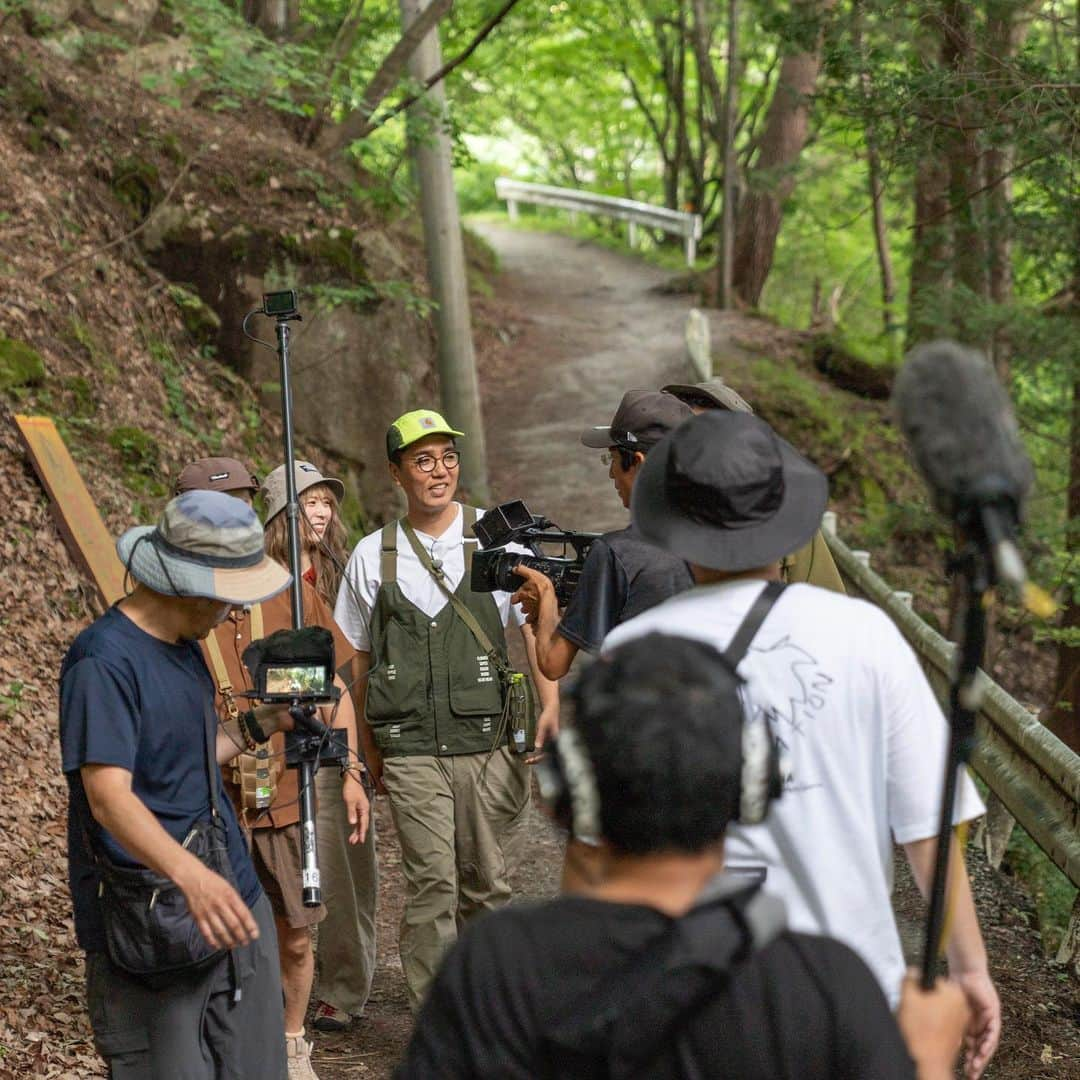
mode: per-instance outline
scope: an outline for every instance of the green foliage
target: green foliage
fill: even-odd
[[[7,392],[17,388],[40,386],[44,381],[46,374],[44,361],[39,353],[25,342],[0,335],[0,392]]]
[[[210,107],[219,110],[239,110],[256,103],[288,114],[307,116],[312,112],[311,100],[321,92],[321,52],[308,45],[268,42],[261,32],[248,25],[237,10],[216,0],[167,0],[162,6],[183,29],[191,41],[194,65],[176,78],[181,86],[190,85],[204,95]]]
[[[205,345],[215,341],[221,329],[221,320],[215,311],[211,308],[192,290],[176,283],[169,285],[167,290],[170,297],[178,307],[185,327],[199,345]]]
[[[160,339],[151,339],[148,344],[148,349],[152,357],[161,367],[166,398],[168,415],[176,420],[183,430],[194,435],[200,434],[200,428],[192,414],[187,398],[185,371],[168,342]]]
[[[125,483],[131,489],[152,497],[160,497],[167,494],[167,487],[162,481],[161,454],[160,447],[155,438],[137,426],[123,425],[112,429],[107,438],[108,444],[117,451],[124,466]]]

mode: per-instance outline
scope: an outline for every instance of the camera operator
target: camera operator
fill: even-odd
[[[789,583],[804,582],[841,593],[846,591],[832,555],[819,529],[808,544],[786,557],[782,562],[782,579]],[[751,406],[719,377],[696,384],[670,384],[663,387],[663,392],[673,395],[688,405],[695,414],[717,409],[738,412],[753,413]]]
[[[579,649],[595,654],[611,628],[693,585],[687,562],[645,542],[632,525],[600,536],[590,547],[577,587],[560,620],[555,593],[550,580],[536,570],[521,565],[516,571],[526,582],[512,598],[521,603],[534,626],[539,666],[548,678],[558,680],[566,675]],[[585,429],[580,440],[587,447],[606,450],[604,460],[609,466],[609,476],[624,507],[629,508],[633,485],[648,452],[661,438],[691,416],[691,409],[670,394],[634,389],[625,394],[610,424]]]
[[[759,764],[744,759],[744,719],[737,680],[728,661],[702,642],[653,634],[628,644],[586,669],[574,691],[575,725],[560,735],[540,780],[555,816],[598,851],[599,876],[584,894],[500,911],[468,927],[440,970],[397,1074],[398,1078],[673,1078],[710,1077],[743,1080],[830,1080],[914,1077],[935,1080],[950,1078],[968,1013],[961,992],[944,982],[927,995],[908,982],[900,1017],[907,1048],[872,973],[850,949],[838,942],[786,930],[782,904],[762,895],[759,881],[724,872],[724,830],[738,816]]]
[[[261,736],[293,726],[286,708],[265,705],[218,728],[214,711],[214,685],[197,645],[235,606],[268,600],[287,587],[290,575],[263,555],[263,530],[251,508],[219,492],[189,491],[170,501],[156,526],[130,528],[117,542],[117,551],[135,585],[130,593],[78,636],[65,657],[60,676],[60,727],[63,767],[69,787],[69,876],[78,942],[86,952],[87,1002],[96,1045],[114,1077],[212,1078],[223,1074],[282,1079],[287,1075],[275,924],[230,802],[223,798],[219,765],[231,761],[256,729]],[[160,919],[171,962],[167,972],[154,969],[158,952],[134,964],[124,936],[115,932],[128,919]]]
[[[269,899],[276,926],[285,1008],[285,1043],[290,1080],[318,1080],[310,1060],[311,1044],[305,1038],[304,1022],[313,983],[314,961],[310,929],[326,917],[326,906],[307,907],[303,905],[298,770],[284,768],[284,735],[273,735],[263,755],[242,752],[226,773],[226,789],[249,836],[258,879]],[[251,677],[241,657],[252,641],[292,627],[291,597],[284,591],[271,599],[234,611],[203,641],[204,658],[215,679],[217,712],[224,722],[246,707],[242,695],[253,690]],[[182,471],[177,487],[189,490],[221,490],[250,504],[256,479],[243,464],[233,459],[217,458],[194,461]],[[337,797],[351,826],[350,844],[364,845],[369,811],[355,761],[342,779],[335,767],[329,780],[341,789]],[[354,651],[337,627],[327,606],[306,579],[301,582],[305,626],[322,626],[334,635],[335,661],[340,669],[349,665]],[[353,707],[345,684],[338,675],[334,681],[342,694],[335,719],[327,707],[322,708],[322,723],[346,728],[351,749],[357,748]],[[267,526],[285,507],[283,467],[267,478]],[[307,462],[296,464],[298,493],[326,480]],[[326,799],[335,797],[323,780],[318,786]],[[256,771],[260,768],[270,773],[261,782]]]
[[[767,720],[784,744],[789,763],[785,795],[762,826],[733,828],[726,843],[729,866],[765,868],[767,892],[784,899],[794,929],[834,936],[852,947],[873,970],[890,1000],[896,1001],[905,964],[890,902],[894,842],[901,846],[924,895],[931,881],[936,849],[948,728],[916,657],[888,616],[873,605],[803,583],[785,587],[742,667],[753,712]],[[695,416],[652,450],[635,486],[631,514],[643,537],[690,562],[697,586],[615,629],[604,650],[653,632],[681,634],[727,649],[746,613],[770,598],[773,583],[780,584],[782,560],[814,536],[827,500],[827,478],[759,419],[743,413],[714,411]],[[952,927],[947,950],[951,978],[961,985],[973,1009],[966,1068],[969,1078],[980,1075],[995,1049],[1000,1032],[1000,1005],[994,989],[961,852],[952,852]],[[983,813],[971,778],[960,777],[954,824]]]
[[[519,842],[529,799],[529,775],[521,756],[510,752],[499,717],[505,706],[498,667],[506,665],[505,625],[523,620],[507,592],[479,593],[469,587],[475,509],[455,502],[460,454],[454,439],[462,436],[436,412],[420,409],[397,418],[386,433],[390,475],[406,496],[407,514],[361,540],[349,560],[335,610],[336,620],[359,653],[352,679],[366,717],[361,736],[369,769],[388,795],[402,854],[406,898],[400,933],[400,951],[411,1006],[416,1010],[442,957],[467,917],[509,900],[507,847]],[[558,728],[558,692],[536,669],[532,630],[522,624],[522,634],[542,706],[536,733],[536,747]]]

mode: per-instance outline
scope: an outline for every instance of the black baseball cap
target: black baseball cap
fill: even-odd
[[[669,384],[662,387],[662,391],[679,399],[694,409],[702,410],[714,408],[740,412],[752,413],[753,409],[738,393],[718,377],[695,384]]]
[[[693,417],[658,444],[647,457],[634,485],[631,506],[633,523],[647,541],[697,565],[732,572],[766,566],[806,545],[819,527],[829,497],[826,475],[774,432],[770,426],[758,417],[740,412],[713,410]]]
[[[616,445],[625,449],[647,451],[677,427],[693,415],[692,410],[675,396],[652,390],[631,390],[625,394],[610,424],[587,428],[582,432],[581,441],[587,447],[598,449]]]

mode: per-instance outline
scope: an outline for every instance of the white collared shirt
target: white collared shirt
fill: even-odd
[[[343,633],[358,651],[371,652],[370,620],[381,579],[381,528],[366,536],[358,543],[347,564],[333,615]],[[449,602],[444,592],[415,554],[399,522],[397,529],[397,557],[396,580],[405,598],[433,619]],[[434,562],[441,562],[446,587],[454,592],[460,584],[465,572],[463,540],[463,517],[460,504],[456,504],[457,512],[454,522],[438,537],[433,537],[416,528],[415,534]],[[510,593],[499,591],[491,594],[497,605],[503,625],[522,625],[525,618],[519,606],[510,604]],[[525,551],[516,545],[510,545],[510,550]]]

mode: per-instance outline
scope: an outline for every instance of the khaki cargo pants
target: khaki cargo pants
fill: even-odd
[[[530,792],[528,768],[505,748],[494,752],[449,756],[406,756],[385,758],[383,776],[402,853],[405,899],[400,931],[400,954],[413,1012],[421,1003],[446,951],[452,946],[463,923],[475,913],[497,907],[510,899],[509,868],[514,865],[523,839]]]
[[[373,812],[365,841],[357,846],[347,843],[352,830],[342,798],[342,781],[338,768],[321,768],[315,777],[318,800],[317,831],[323,902],[327,914],[319,927],[317,957],[319,977],[317,998],[355,1016],[362,1015],[370,992],[376,965],[376,909],[378,882],[375,846],[375,823]]]

